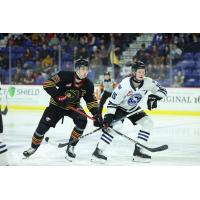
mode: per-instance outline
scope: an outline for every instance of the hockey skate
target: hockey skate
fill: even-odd
[[[72,162],[72,160],[76,157],[76,153],[75,155],[74,150],[75,146],[69,145],[68,144],[66,151],[67,154],[65,158],[69,161]]]
[[[150,156],[147,154],[143,153],[143,149],[141,148],[136,144],[135,147],[135,149],[133,153],[133,161],[138,162],[142,162],[147,163],[151,161],[151,156]]]
[[[103,155],[103,151],[102,150],[98,148],[98,145],[92,155],[91,161],[93,162],[102,164],[106,162],[105,161],[107,160],[107,157]]]
[[[23,152],[23,154],[25,157],[26,158],[30,157],[33,153],[34,154],[37,149],[35,148],[30,147],[29,149]]]

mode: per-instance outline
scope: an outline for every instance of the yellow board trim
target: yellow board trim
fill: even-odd
[[[8,108],[10,110],[18,110],[25,111],[23,110],[30,111],[35,111],[33,110],[38,111],[43,110],[47,107],[43,106],[25,106],[13,105],[9,105]]]
[[[146,110],[144,111],[148,114],[157,115],[175,115],[192,116],[200,116],[200,111],[183,111],[167,110],[156,110],[148,111],[150,110]],[[43,106],[25,106],[13,105],[9,105],[8,108],[10,110],[16,110],[21,111],[19,110],[25,111],[23,110],[30,111],[42,111],[47,107]],[[84,107],[85,112],[88,113],[89,113],[89,111],[87,107]],[[104,108],[103,111],[103,113],[106,113],[107,112],[106,108]],[[3,109],[3,106],[2,107]]]

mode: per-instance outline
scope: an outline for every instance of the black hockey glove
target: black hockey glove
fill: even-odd
[[[147,104],[148,109],[151,110],[155,108],[157,108],[157,101],[161,100],[162,98],[156,95],[152,94],[151,93],[148,97]]]
[[[94,121],[94,126],[99,127],[103,127],[103,120],[101,114],[97,114],[92,117],[97,121]]]
[[[114,114],[107,114],[104,116],[103,125],[105,128],[111,127],[110,126],[111,124],[114,119]]]
[[[68,92],[64,95],[60,95],[55,97],[54,100],[62,106],[65,107],[71,103],[72,103],[78,100],[79,99],[79,95],[76,93],[70,91]]]

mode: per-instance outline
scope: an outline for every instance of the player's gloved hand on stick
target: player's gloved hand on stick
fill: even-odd
[[[69,101],[68,101],[66,96],[57,96],[54,98],[57,103],[59,103],[59,105],[63,106],[67,106],[69,103]]]
[[[147,104],[148,109],[151,110],[155,108],[157,108],[157,101],[161,100],[162,98],[156,95],[152,94],[151,93],[148,97]]]
[[[94,126],[99,127],[103,127],[103,120],[101,114],[97,114],[92,117],[97,121],[94,121]]]
[[[104,116],[103,125],[105,128],[111,127],[110,126],[111,124],[114,119],[114,114],[107,114]]]
[[[71,92],[68,92],[64,95],[59,95],[54,98],[56,102],[57,101],[61,106],[65,106],[64,107],[71,103],[76,102],[74,101],[78,100],[79,97],[77,93],[74,93],[70,91]]]

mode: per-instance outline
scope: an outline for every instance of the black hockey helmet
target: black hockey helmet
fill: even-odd
[[[83,66],[85,66],[89,68],[89,61],[86,59],[81,58],[75,61],[75,69],[79,68]]]
[[[135,61],[132,65],[132,69],[134,73],[135,72],[139,69],[145,69],[145,64],[141,61],[137,60],[139,61]]]

